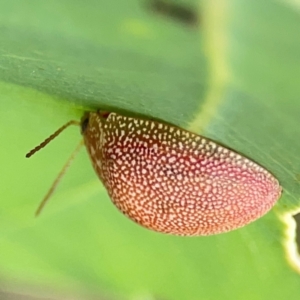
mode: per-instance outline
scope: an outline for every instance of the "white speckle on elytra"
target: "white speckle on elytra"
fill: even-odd
[[[278,182],[269,172],[250,160],[205,138],[170,125],[154,121],[128,117],[112,113],[104,115],[90,112],[89,117],[89,123],[83,134],[86,146],[96,172],[106,188],[113,202],[123,213],[136,222],[143,226],[156,231],[178,235],[207,235],[225,232],[244,226],[263,215],[274,205],[282,192]]]

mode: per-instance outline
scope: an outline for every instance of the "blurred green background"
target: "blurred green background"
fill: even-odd
[[[206,1],[186,0],[86,0],[66,0],[38,1],[11,0],[0,2],[0,133],[1,137],[0,174],[0,299],[129,299],[138,300],[249,299],[253,300],[272,299],[300,299],[300,258],[296,243],[296,225],[293,216],[300,212],[300,125],[300,6],[297,1],[225,0]],[[79,119],[84,111],[98,108],[141,115],[145,117],[161,119],[219,141],[263,165],[278,178],[284,189],[283,196],[271,212],[259,220],[243,228],[223,235],[188,238],[169,236],[149,231],[133,223],[116,210],[93,171],[85,150],[81,151],[41,216],[34,219],[34,211],[69,155],[81,138],[78,128],[70,128],[45,149],[29,160],[25,159],[25,153],[70,119]]]

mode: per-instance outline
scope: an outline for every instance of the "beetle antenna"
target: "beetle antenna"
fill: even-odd
[[[61,127],[47,138],[40,144],[31,150],[26,154],[26,158],[28,158],[30,157],[41,149],[43,148],[50,142],[54,139],[63,131],[68,127],[71,125],[75,125],[80,126],[80,122],[75,120],[72,120],[70,121]]]
[[[72,153],[63,167],[55,179],[47,193],[41,202],[37,210],[36,211],[35,216],[38,216],[41,212],[47,202],[50,198],[57,187],[60,181],[64,175],[81,148],[84,143],[82,139],[80,142]]]

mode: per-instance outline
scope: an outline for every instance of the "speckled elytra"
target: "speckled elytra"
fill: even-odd
[[[255,220],[268,212],[281,195],[281,188],[276,178],[266,170],[254,162],[229,149],[201,136],[171,125],[151,120],[129,117],[118,114],[98,111],[86,113],[80,122],[72,120],[63,126],[41,144],[25,155],[29,157],[48,143],[69,125],[80,125],[85,145],[96,173],[106,188],[112,201],[118,209],[135,222],[151,230],[170,234],[186,236],[201,235],[209,235],[226,232],[243,226]],[[50,196],[83,142],[81,142],[67,162],[43,200],[37,212],[39,213]]]

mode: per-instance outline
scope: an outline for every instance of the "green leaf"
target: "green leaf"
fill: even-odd
[[[300,279],[300,258],[290,256],[295,246],[292,214],[299,210],[300,130],[299,122],[300,108],[300,67],[300,9],[294,1],[204,1],[201,6],[195,1],[166,1],[169,9],[162,12],[153,8],[154,1],[69,1],[22,1],[12,0],[0,3],[0,120],[2,145],[0,159],[1,172],[0,249],[0,288],[36,294],[47,294],[46,290],[55,291],[58,295],[68,293],[86,299],[99,299],[107,295],[129,299],[290,299],[298,299]],[[93,171],[85,150],[81,151],[40,217],[34,219],[34,211],[61,168],[81,138],[79,128],[71,128],[29,160],[24,155],[71,118],[79,120],[84,111],[98,108],[164,120],[216,140],[256,161],[274,174],[283,186],[283,195],[272,211],[259,220],[241,229],[222,235],[192,238],[169,236],[149,231],[131,222],[116,210]],[[191,23],[170,13],[170,8],[181,6],[191,12],[198,21]]]

